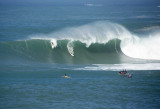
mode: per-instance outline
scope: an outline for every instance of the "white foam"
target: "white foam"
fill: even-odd
[[[104,6],[101,4],[96,4],[88,3],[83,5],[91,7],[96,6],[94,7]]]
[[[86,44],[86,47],[88,47],[93,43],[106,43],[110,40],[116,38],[123,39],[131,36],[130,32],[122,26],[118,24],[109,22],[102,21],[98,21],[98,22],[91,23],[89,24],[76,27],[74,27],[66,28],[60,31],[48,34],[44,35],[46,34],[33,35],[29,37],[32,39],[37,39],[35,38],[42,39],[50,39],[54,38],[58,40],[62,40],[65,39],[75,41],[80,40],[78,41],[82,41],[81,42]]]
[[[45,34],[33,35],[29,37],[33,39],[39,38],[44,39],[48,39],[50,40],[54,38],[54,39],[59,40],[70,40],[71,42],[76,41],[81,41],[81,42],[86,44],[86,47],[88,47],[92,44],[95,43],[99,43],[104,44],[108,42],[108,41],[116,38],[121,40],[121,46],[122,52],[126,55],[130,57],[144,59],[153,59],[160,60],[160,37],[160,32],[155,33],[151,33],[143,38],[141,38],[141,36],[136,35],[128,31],[126,28],[119,24],[106,21],[99,21],[92,23],[76,27],[72,27],[66,28],[56,32],[48,34]],[[156,31],[160,31],[159,27],[156,27]],[[69,47],[72,48],[73,50],[73,47]]]
[[[68,52],[72,55],[70,56],[74,56],[74,51],[73,47],[74,47],[73,43],[70,41],[67,45]]]
[[[57,42],[56,39],[51,39],[51,44],[52,48],[55,48],[57,46]]]
[[[94,65],[81,68],[77,68],[73,70],[93,70],[97,71],[97,70],[112,71],[120,71],[124,69],[131,70],[160,70],[160,63],[145,63],[141,64],[94,64]]]
[[[160,33],[156,34],[153,34],[147,37],[143,38],[138,38],[140,37],[135,38],[132,40],[122,41],[121,46],[121,50],[122,48],[123,53],[130,57],[134,58],[145,59],[149,59],[160,60],[160,36],[159,38],[160,34]]]
[[[145,27],[141,29],[135,30],[138,31],[149,31],[156,30],[160,29],[160,26],[151,26],[149,27]]]

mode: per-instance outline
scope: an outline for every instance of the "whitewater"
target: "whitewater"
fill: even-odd
[[[156,31],[152,31],[144,36],[145,35],[139,35],[128,30],[123,26],[117,23],[115,23],[107,21],[98,21],[96,22],[90,23],[85,25],[74,27],[69,27],[61,30],[57,32],[46,34],[42,34],[33,35],[29,36],[29,39],[33,39],[50,40],[55,43],[56,47],[57,45],[57,40],[69,40],[68,45],[67,43],[68,50],[71,49],[73,50],[75,41],[80,41],[80,42],[85,44],[87,48],[92,44],[98,43],[99,44],[105,44],[109,42],[110,40],[119,39],[121,41],[120,46],[121,49],[124,54],[129,57],[134,58],[152,60],[160,60],[160,53],[159,49],[160,45],[160,31],[159,33],[160,29],[159,27]],[[117,52],[116,47],[116,40],[115,41],[115,49]],[[147,28],[152,28],[150,27],[149,27]]]

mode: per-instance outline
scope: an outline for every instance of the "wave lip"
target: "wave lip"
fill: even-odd
[[[47,39],[51,40],[53,38],[57,40],[70,40],[71,42],[74,41],[79,41],[86,44],[86,47],[88,47],[92,44],[97,43],[102,44],[106,44],[107,42],[116,38],[120,40],[126,39],[127,38],[131,38],[133,37],[131,33],[124,27],[123,26],[116,23],[114,23],[106,21],[98,21],[96,22],[95,22],[80,26],[76,27],[71,27],[63,29],[63,30],[48,34],[34,35],[30,36],[30,39]]]

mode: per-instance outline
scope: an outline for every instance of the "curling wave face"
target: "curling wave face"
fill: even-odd
[[[57,46],[54,48],[51,47],[50,40],[46,40],[32,39],[33,40],[20,41],[10,42],[6,42],[0,43],[1,59],[5,61],[5,60],[10,59],[12,60],[15,59],[14,62],[20,60],[25,60],[43,62],[57,63],[81,64],[90,64],[97,63],[101,64],[101,63],[105,64],[106,63],[119,63],[123,60],[120,58],[125,57],[121,52],[120,47],[120,40],[112,40],[105,44],[97,44],[99,43],[92,44],[88,47],[86,47],[86,44],[79,41],[73,41],[71,46],[74,48],[74,56],[71,56],[71,54],[69,52],[67,44],[71,42],[68,40],[57,40]],[[115,41],[116,41],[117,44],[115,46]],[[116,50],[115,48],[116,46]]]
[[[115,38],[121,40],[121,49],[125,55],[126,55],[133,58],[144,59],[149,59],[160,60],[160,51],[158,50],[160,46],[160,28],[156,28],[156,29],[154,32],[153,30],[148,33],[146,30],[147,34],[147,36],[145,33],[145,36],[139,36],[129,31],[124,27],[123,26],[116,23],[109,22],[103,21],[100,21],[92,23],[85,25],[84,25],[77,27],[67,28],[55,33],[53,33],[46,35],[40,35],[36,36],[36,35],[30,37],[32,38],[45,39],[43,38],[49,39],[53,38],[60,39],[67,39],[71,41],[81,41],[81,42],[86,44],[86,47],[88,47],[92,44],[94,43],[105,44],[109,41],[115,39]]]

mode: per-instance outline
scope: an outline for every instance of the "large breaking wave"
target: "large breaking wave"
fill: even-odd
[[[102,64],[109,63],[121,63],[121,56],[122,54],[119,46],[120,42],[121,41],[117,40],[116,41],[117,44],[115,46],[115,40],[112,40],[105,44],[97,44],[99,43],[92,44],[88,47],[86,47],[86,44],[79,41],[73,41],[71,45],[70,42],[70,40],[58,40],[56,41],[57,45],[55,48],[52,48],[51,45],[50,40],[46,40],[32,39],[33,40],[20,41],[10,42],[6,42],[0,43],[1,60],[5,60],[3,61],[10,60],[10,59],[15,62],[19,60],[23,60],[39,62],[61,63],[66,64],[64,63],[76,64],[74,63],[81,64],[85,63],[87,64],[100,63],[98,64],[104,63]],[[69,47],[73,48],[74,52],[74,56],[70,56],[72,55],[69,53]],[[116,51],[115,49],[116,46]]]
[[[160,34],[157,30],[153,32],[150,32],[144,35],[139,36],[131,32],[121,25],[116,23],[101,21],[92,23],[76,27],[72,27],[66,28],[57,32],[52,33],[48,34],[43,34],[31,35],[28,39],[19,41],[7,42],[0,42],[0,54],[2,60],[9,59],[15,59],[19,58],[24,59],[36,61],[41,61],[57,63],[82,63],[101,64],[116,63],[131,62],[134,58],[139,59],[156,60],[160,60],[160,53],[159,49],[160,45]],[[70,55],[70,49],[74,53],[74,57]],[[55,43],[54,44],[54,48],[51,47],[51,42]]]

